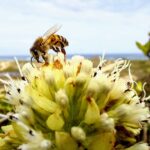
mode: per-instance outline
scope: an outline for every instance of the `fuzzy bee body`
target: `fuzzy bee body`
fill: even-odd
[[[49,48],[55,51],[56,52],[62,51],[64,53],[62,50],[64,49],[64,47],[68,46],[68,42],[66,38],[60,35],[53,34],[49,39],[47,43],[48,46],[49,44]]]
[[[44,35],[44,36],[37,38],[34,43],[30,50],[30,51],[32,55],[31,61],[32,63],[32,58],[36,59],[38,63],[39,61],[40,63],[39,58],[41,55],[45,62],[46,63],[48,63],[48,50],[51,49],[56,52],[62,52],[65,56],[66,54],[66,52],[64,48],[69,45],[67,39],[64,37],[60,35],[55,34],[55,32],[59,31],[58,30],[58,27],[54,26],[48,30]]]

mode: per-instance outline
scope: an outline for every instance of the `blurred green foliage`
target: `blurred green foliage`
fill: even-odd
[[[12,106],[11,106],[8,104],[4,102],[3,103],[3,99],[0,99],[0,113],[4,114],[8,114],[7,113],[12,111]]]
[[[139,43],[141,42],[136,42],[137,47],[149,58],[150,58],[150,39],[144,44]],[[150,36],[150,32],[148,35]]]

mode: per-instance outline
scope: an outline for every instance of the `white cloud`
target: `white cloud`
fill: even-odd
[[[67,37],[70,42],[70,46],[66,49],[71,53],[95,53],[102,52],[104,49],[107,53],[118,52],[129,52],[133,53],[138,51],[134,44],[135,40],[143,41],[147,40],[147,33],[150,28],[150,4],[148,0],[133,0],[130,5],[131,0],[109,0],[105,1],[93,0],[55,0],[50,1],[46,0],[27,0],[23,1],[15,0],[6,0],[1,2],[0,9],[0,18],[1,22],[0,27],[0,42],[1,40],[0,49],[0,55],[11,54],[29,54],[29,49],[33,42],[36,37],[41,35],[51,26],[56,23],[61,23],[64,27],[58,32]],[[5,51],[6,48],[9,51]]]

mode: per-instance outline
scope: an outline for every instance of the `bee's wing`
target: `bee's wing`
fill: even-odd
[[[55,25],[49,29],[44,33],[43,38],[46,39],[51,35],[57,32],[61,27],[61,25]]]

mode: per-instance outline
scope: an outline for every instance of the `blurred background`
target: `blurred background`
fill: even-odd
[[[130,54],[129,57],[133,57],[141,59],[141,57],[144,58],[141,51],[138,50],[135,44],[136,40],[143,42],[147,41],[147,34],[150,29],[150,0],[22,0],[24,1],[16,0],[0,0],[0,57],[9,56],[30,56],[29,49],[37,37],[42,35],[46,30],[55,24],[61,24],[62,26],[61,30],[58,33],[64,36],[68,39],[69,43],[69,47],[66,48],[68,54],[94,54],[98,55],[105,51],[106,55],[115,54]]]

